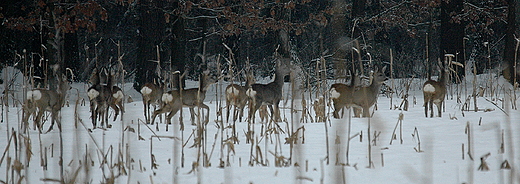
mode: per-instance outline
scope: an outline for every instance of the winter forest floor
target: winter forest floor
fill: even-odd
[[[494,183],[520,183],[520,112],[511,108],[518,101],[519,91],[513,92],[504,79],[482,74],[477,83],[485,90],[477,99],[478,112],[474,111],[473,98],[467,98],[473,91],[470,78],[464,91],[461,85],[451,85],[442,117],[425,118],[421,88],[424,80],[414,79],[411,83],[408,99],[409,107],[407,111],[398,109],[403,99],[396,97],[403,93],[403,84],[407,79],[393,81],[397,93],[391,98],[381,94],[373,118],[348,118],[348,109],[343,119],[334,119],[330,114],[326,122],[300,122],[301,109],[297,109],[291,117],[291,100],[285,95],[282,111],[284,122],[272,123],[261,123],[257,113],[256,123],[250,127],[246,121],[235,123],[236,137],[233,137],[233,123],[221,120],[224,113],[217,112],[219,105],[225,105],[216,89],[220,84],[215,84],[209,89],[205,103],[210,107],[210,119],[208,124],[191,125],[188,108],[183,108],[184,120],[184,130],[180,131],[179,115],[174,116],[171,124],[148,125],[144,123],[143,104],[140,95],[128,84],[124,85],[125,94],[135,101],[125,104],[126,111],[121,120],[110,121],[112,128],[92,129],[88,101],[85,94],[86,84],[74,83],[68,94],[68,103],[62,110],[62,131],[56,127],[48,133],[39,134],[30,121],[30,130],[25,134],[21,129],[22,108],[17,93],[9,97],[9,106],[2,106],[2,121],[0,125],[0,148],[2,155],[0,161],[0,183],[37,183],[63,181],[67,183],[268,183]],[[283,94],[290,94],[290,88],[286,82]],[[310,114],[314,117],[314,109],[309,107]],[[44,131],[50,126],[48,121],[44,126]],[[196,81],[188,84],[196,87]],[[456,99],[460,91],[460,102]],[[308,104],[314,101],[307,99]]]

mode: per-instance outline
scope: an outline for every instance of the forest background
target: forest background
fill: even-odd
[[[59,72],[69,69],[75,74],[75,81],[86,81],[94,67],[105,67],[114,69],[125,82],[133,82],[136,90],[146,82],[163,78],[174,71],[187,72],[188,79],[196,79],[201,70],[208,69],[223,71],[227,80],[242,80],[241,69],[251,69],[257,77],[268,76],[274,72],[274,55],[291,58],[294,63],[302,67],[309,77],[307,83],[311,85],[320,81],[316,75],[323,75],[330,80],[346,77],[349,70],[363,72],[364,67],[392,64],[396,69],[391,76],[396,78],[425,77],[435,74],[437,61],[447,53],[456,55],[455,61],[459,63],[455,69],[461,79],[467,71],[480,73],[496,71],[502,73],[506,79],[513,81],[515,61],[519,43],[517,23],[520,19],[518,1],[510,0],[483,1],[475,0],[317,0],[253,0],[249,1],[227,0],[199,0],[189,1],[167,0],[2,0],[0,4],[0,62],[2,67],[15,66],[43,83],[49,74],[49,66],[60,64]],[[327,68],[322,74],[314,73],[317,67]]]

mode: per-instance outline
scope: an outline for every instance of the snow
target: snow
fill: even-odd
[[[64,180],[79,183],[105,183],[114,176],[115,183],[302,183],[520,183],[517,170],[520,166],[520,113],[510,108],[512,94],[504,80],[487,75],[481,75],[478,84],[487,90],[477,100],[478,112],[473,112],[473,98],[467,98],[472,91],[470,80],[466,91],[453,84],[448,90],[445,111],[441,118],[425,118],[421,90],[424,80],[413,79],[408,98],[409,111],[399,110],[402,99],[395,97],[389,98],[384,95],[379,96],[377,108],[372,118],[348,118],[349,110],[345,110],[344,119],[334,119],[329,114],[330,122],[300,123],[300,118],[291,119],[290,84],[284,84],[284,101],[282,105],[282,118],[290,122],[268,123],[256,123],[251,128],[254,132],[254,146],[246,142],[247,122],[236,122],[238,143],[234,144],[231,138],[232,130],[227,122],[220,123],[221,118],[217,112],[219,102],[224,103],[224,97],[217,95],[217,85],[222,92],[227,84],[214,84],[208,91],[205,103],[210,107],[210,123],[206,126],[202,126],[205,130],[202,148],[193,144],[197,133],[197,126],[192,125],[188,117],[189,109],[183,108],[184,131],[179,130],[179,113],[175,117],[172,125],[163,124],[149,125],[144,124],[143,104],[139,93],[128,84],[123,87],[126,97],[131,96],[134,101],[126,104],[123,120],[110,121],[111,128],[92,130],[86,90],[89,85],[78,83],[73,84],[73,89],[68,92],[68,104],[62,110],[62,133],[56,127],[49,133],[39,134],[30,121],[28,133],[21,132],[22,107],[14,104],[23,96],[21,90],[9,97],[9,107],[4,106],[0,134],[0,148],[4,155],[0,161],[0,181],[10,183],[22,178],[23,183],[52,183],[63,175]],[[292,151],[290,144],[284,144],[287,140],[289,131],[295,132],[302,125]],[[392,81],[399,87],[394,88],[399,92],[408,79]],[[487,163],[488,171],[478,170],[482,159]],[[292,166],[278,168],[277,164],[287,164],[292,152]],[[501,165],[506,159],[513,169],[500,169]],[[460,111],[465,102],[470,102],[468,111]],[[18,175],[15,159],[24,167],[18,167],[23,178]],[[257,160],[250,166],[251,153]],[[461,100],[457,102],[456,92],[461,92]],[[225,162],[226,167],[219,167],[221,158]],[[301,117],[301,111],[296,111],[293,117]],[[191,87],[197,86],[197,82],[188,82]],[[255,122],[261,122],[257,113]],[[327,112],[331,114],[332,109],[327,106]],[[310,108],[310,113],[314,116],[314,109]],[[302,104],[297,99],[294,104]],[[44,129],[51,123],[46,122]],[[16,142],[11,135],[16,135]]]

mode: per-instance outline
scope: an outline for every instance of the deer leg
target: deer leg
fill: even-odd
[[[97,126],[97,113],[96,109],[98,108],[94,107],[97,105],[95,103],[91,102],[90,106],[91,116],[93,128],[94,130]]]
[[[117,106],[119,107],[121,114],[120,119],[123,120],[123,113],[125,113],[125,111],[122,100],[121,100],[117,102]]]
[[[253,122],[254,124],[255,120],[255,114],[258,109],[261,105],[261,103],[256,103],[253,99],[253,103],[251,104],[250,105],[251,108],[250,109],[248,120]]]
[[[42,133],[43,123],[41,120],[43,116],[44,110],[45,109],[38,109],[38,111],[35,121],[34,121],[40,133]]]
[[[151,123],[153,125],[158,114],[159,115],[161,114],[169,111],[169,107],[170,106],[167,105],[163,106],[163,107],[153,111],[155,112],[153,113],[151,122],[148,122],[149,125]]]
[[[236,102],[234,106],[233,104],[233,122],[237,122],[236,121],[238,118],[239,113],[238,109],[239,111],[237,104],[236,106]]]
[[[275,110],[273,109],[273,105],[267,105],[269,108],[271,114],[270,119],[271,121],[275,121],[276,122],[277,121],[276,118]]]
[[[59,109],[54,109],[52,110],[51,111],[51,124],[49,128],[46,132],[47,133],[51,131],[52,130],[55,123],[58,119],[59,119],[58,114]],[[60,130],[61,130],[61,126],[62,125],[58,124]]]
[[[442,106],[443,102],[438,102],[440,103],[436,103],[436,104],[438,111],[438,117],[441,117],[442,111]]]
[[[190,117],[191,123],[192,125],[196,125],[195,122],[195,114],[194,107],[189,107],[190,113]],[[197,115],[197,116],[201,117],[198,115]]]
[[[22,131],[23,129],[25,134],[25,130],[28,128],[29,124],[28,126],[28,120],[30,115],[29,112],[26,111],[24,114],[22,121]]]
[[[103,128],[104,126],[104,115],[101,110],[102,108],[99,104],[96,108],[96,116],[99,117],[100,123],[100,127]]]
[[[248,118],[247,118],[249,122],[252,118],[253,119],[254,108],[252,104],[250,104],[249,112],[248,114]]]
[[[428,112],[427,114],[428,110],[428,103],[425,99],[424,106],[423,104],[424,108],[424,111],[426,119],[428,116]]]
[[[343,105],[341,105],[337,102],[333,102],[334,108],[333,117],[337,119],[340,119],[339,112],[343,107]]]
[[[430,114],[430,118],[434,117],[433,116],[433,112],[434,114],[433,109],[433,100],[429,100],[429,104],[428,102],[429,106]]]
[[[105,111],[104,113],[105,105],[106,104],[101,103],[101,105],[97,106],[96,109],[97,112],[101,122],[101,124],[100,124],[102,128],[106,127],[106,117],[107,115]]]
[[[149,117],[149,105],[146,100],[143,100],[144,106],[144,112],[145,120],[147,124],[150,124]]]
[[[245,103],[244,103],[242,104],[241,104],[239,108],[240,108],[239,111],[240,111],[239,116],[239,120],[241,123],[243,116],[243,111],[245,110],[243,110],[245,107]]]
[[[204,122],[206,125],[209,121],[209,114],[210,110],[208,106],[206,104],[202,103],[200,105],[201,107],[200,108],[206,109],[206,114]],[[203,112],[202,110],[201,112]]]
[[[166,118],[166,124],[171,124],[171,118],[176,114],[172,112],[174,111],[172,111],[168,113],[165,118]]]
[[[111,125],[109,123],[109,117],[108,119],[109,115],[109,108],[110,108],[108,104],[106,104],[104,105],[105,109],[104,107],[105,118],[105,122],[106,128],[111,128]]]
[[[58,112],[57,110],[56,116],[56,120],[58,127],[60,131],[62,130],[61,121],[61,108]]]
[[[153,110],[154,108],[153,112],[155,112],[157,109],[157,105],[153,105]],[[159,113],[159,123],[162,123],[162,117]],[[159,110],[161,108],[159,105]],[[153,125],[153,122],[152,123]]]
[[[22,120],[23,124],[22,123],[24,132],[25,132],[25,130],[29,128],[29,125],[28,121],[30,117],[30,116],[34,114],[35,110],[36,107],[34,107],[29,104],[30,102],[25,103],[27,104],[25,110],[24,115]],[[36,125],[33,121],[34,128],[36,128]]]
[[[113,120],[114,121],[116,121],[117,117],[119,114],[120,109],[119,108],[116,104],[117,103],[113,103],[109,106],[115,111],[115,114]]]
[[[278,104],[278,102],[275,102],[274,106],[273,104],[274,108],[275,109],[272,109],[273,112],[272,113],[275,118],[275,122],[279,122],[283,121],[281,119],[280,110]]]
[[[230,114],[231,105],[229,101],[227,101],[226,106],[227,113],[226,114],[226,122],[229,122],[229,118]]]
[[[358,107],[353,107],[355,106],[351,107],[354,113],[354,116],[357,117],[361,117],[362,116],[362,112],[360,111],[363,110]]]
[[[370,107],[362,107],[363,111],[363,117],[371,117],[370,112]]]

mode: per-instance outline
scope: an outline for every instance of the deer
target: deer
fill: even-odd
[[[156,105],[160,105],[161,103],[161,98],[163,94],[164,91],[162,83],[153,81],[155,82],[151,83],[148,83],[144,84],[140,91],[143,99],[144,111],[145,120],[147,124],[150,124],[150,105],[154,105],[154,112],[156,109]]]
[[[434,114],[433,109],[433,103],[437,106],[438,113],[438,117],[442,117],[442,111],[441,113],[442,108],[445,98],[447,92],[446,87],[448,75],[448,68],[445,63],[444,65],[439,62],[440,74],[439,78],[437,81],[430,78],[424,83],[422,88],[424,99],[424,104],[423,104],[425,111],[425,117],[428,117],[428,110],[430,110],[430,118],[432,118]],[[451,63],[452,53],[451,55],[447,54],[446,56],[448,59],[448,63]]]
[[[189,107],[190,111],[192,124],[194,124],[195,117],[195,113],[194,108],[198,107],[206,110],[207,113],[204,122],[206,125],[209,121],[209,114],[210,110],[208,106],[204,103],[205,95],[207,90],[211,84],[215,83],[215,81],[211,79],[207,72],[203,72],[200,78],[199,88],[182,89],[178,90],[172,90],[162,94],[161,100],[163,105],[158,109],[153,112],[151,124],[155,124],[154,123],[156,116],[164,113],[168,113],[166,117],[167,124],[171,124],[171,118],[184,106]]]
[[[124,112],[123,103],[124,94],[120,88],[114,85],[113,75],[103,68],[100,72],[98,69],[94,69],[90,79],[92,86],[87,90],[87,94],[89,98],[90,102],[90,108],[93,127],[94,129],[97,128],[97,120],[101,118],[101,126],[104,127],[105,125],[109,128],[112,126],[108,124],[108,108],[111,107],[115,112],[113,120],[114,122],[119,114]]]
[[[376,67],[371,77],[371,82],[369,86],[356,86],[348,85],[341,83],[337,83],[332,85],[329,91],[331,99],[334,107],[333,118],[340,119],[339,112],[344,106],[348,108],[353,107],[355,111],[355,117],[359,116],[359,111],[362,111],[362,117],[370,117],[370,107],[374,105],[377,100],[381,85],[387,80],[387,78],[384,72],[387,66],[384,66],[381,71]]]
[[[246,85],[231,84],[227,86],[225,91],[226,99],[226,105],[227,111],[226,120],[229,121],[230,112],[231,106],[234,106],[233,117],[233,121],[236,121],[238,116],[239,121],[242,121],[243,113],[243,111],[249,100],[249,98],[246,94],[247,89],[254,83],[254,79],[252,75],[247,75],[246,78]]]
[[[51,113],[51,124],[47,132],[50,132],[53,128],[54,124],[57,123],[60,130],[61,130],[61,121],[59,118],[59,114],[64,104],[67,91],[71,88],[66,76],[64,75],[59,76],[61,77],[57,77],[58,85],[57,90],[41,89],[34,89],[27,92],[27,98],[24,102],[24,108],[26,111],[23,118],[23,122],[27,123],[31,115],[33,116],[36,112],[36,118],[34,122],[38,129],[40,133],[42,133],[43,123],[41,122],[43,114],[46,111]]]
[[[282,90],[284,82],[284,77],[290,73],[290,68],[284,63],[280,63],[275,71],[275,77],[273,81],[267,84],[254,83],[246,92],[246,95],[251,99],[248,117],[248,121],[254,120],[256,111],[263,105],[268,105],[271,111],[271,113],[274,117],[274,121],[280,122],[281,120],[279,109],[279,103],[282,98]]]

